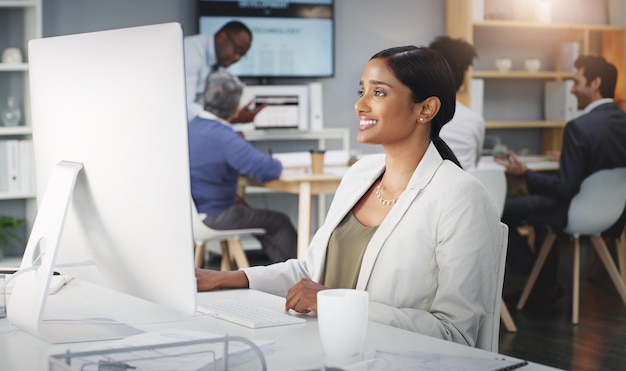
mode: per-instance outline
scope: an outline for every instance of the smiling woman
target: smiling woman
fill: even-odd
[[[424,139],[432,139],[443,157],[458,164],[456,157],[439,136],[441,127],[453,117],[455,109],[455,88],[447,62],[437,53],[425,48],[405,47],[399,47],[382,51],[373,56],[365,69],[359,92],[360,99],[354,107],[361,123],[361,104],[370,102],[374,105],[381,104],[382,108],[388,107],[394,120],[405,120],[408,124],[408,128],[413,130],[412,123],[420,123],[414,127],[420,132],[412,132],[411,135],[416,135]],[[402,117],[394,110],[402,107],[405,102],[398,102],[398,99],[409,99],[413,104],[407,107],[412,112],[405,112],[406,116]],[[368,85],[372,90],[371,94],[375,99],[369,101],[365,89]],[[428,57],[428,62],[414,56],[421,54]],[[379,121],[365,121],[370,125]],[[431,70],[436,73],[424,73]]]
[[[438,52],[424,47],[406,46],[383,50],[372,57],[365,67],[359,85],[359,96],[354,108],[360,123],[357,139],[363,143],[382,145],[385,154],[366,156],[354,164],[343,177],[325,221],[313,238],[306,257],[268,266],[253,267],[234,272],[197,271],[198,290],[246,287],[286,296],[286,308],[305,313],[317,310],[317,292],[333,288],[348,288],[367,291],[369,295],[369,320],[473,346],[477,344],[479,327],[493,312],[497,289],[494,268],[499,265],[501,238],[499,214],[492,199],[473,176],[463,171],[439,134],[440,128],[453,117],[455,106],[455,87],[449,67]]]

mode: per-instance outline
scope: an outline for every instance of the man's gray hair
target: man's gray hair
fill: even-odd
[[[204,109],[222,119],[226,120],[235,112],[235,108],[238,107],[244,84],[235,76],[231,74],[225,69],[218,69],[210,74],[207,78],[204,93]]]

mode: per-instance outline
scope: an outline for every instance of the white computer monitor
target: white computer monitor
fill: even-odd
[[[195,285],[191,215],[182,31],[180,24],[170,23],[40,39],[29,42],[29,72],[32,107],[33,137],[39,210],[21,267],[35,269],[17,277],[8,310],[10,320],[38,335],[45,320],[46,290],[51,269],[170,308],[183,316],[195,312]],[[57,225],[62,234],[56,247],[54,226],[65,216],[65,224]],[[83,165],[74,171],[58,167],[60,162]],[[69,207],[64,215],[63,192],[69,192]],[[115,312],[115,303],[111,303],[110,312]],[[75,187],[70,189],[75,176]]]

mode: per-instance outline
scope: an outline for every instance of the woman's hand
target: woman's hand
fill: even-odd
[[[197,268],[195,271],[196,275],[197,289],[198,292],[207,291],[211,291],[220,289],[249,288],[249,282],[246,275],[243,271],[217,271]]]
[[[307,278],[303,278],[289,290],[286,299],[285,311],[292,309],[299,313],[307,313],[313,311],[317,312],[317,292],[328,288]]]

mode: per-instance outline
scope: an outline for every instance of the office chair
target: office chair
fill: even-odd
[[[621,235],[617,238],[616,243],[617,255],[618,253],[619,269],[621,273],[622,279],[626,284],[626,226],[622,231]]]
[[[491,315],[488,311],[485,319],[480,325],[476,343],[476,347],[492,352],[498,353],[499,335],[500,320],[502,312],[500,308],[507,308],[503,305],[502,296],[502,292],[505,269],[506,255],[508,244],[508,227],[505,223],[500,223],[501,229],[501,238],[500,255],[496,272],[496,292],[494,296],[494,301]]]
[[[204,265],[205,250],[205,244],[210,241],[219,240],[221,246],[222,256],[220,270],[232,270],[234,262],[238,268],[244,268],[250,266],[239,237],[246,235],[260,235],[265,234],[265,230],[261,228],[240,229],[230,230],[216,230],[209,227],[203,223],[203,219],[198,211],[192,199],[192,222],[195,251],[195,264],[196,268],[200,268]]]
[[[503,168],[500,167],[496,168],[477,168],[469,169],[468,172],[477,178],[486,188],[496,203],[499,214],[502,215],[506,198],[507,188],[507,183],[505,173]],[[504,301],[501,301],[500,316],[505,327],[508,332],[516,332],[517,328]]]
[[[495,201],[499,214],[502,215],[505,203],[507,191],[507,182],[504,170],[502,167],[494,168],[477,168],[469,169],[468,172],[478,179],[487,189],[489,193]]]
[[[626,306],[626,286],[610,254],[601,234],[615,224],[626,207],[626,168],[617,168],[615,169],[601,170],[587,177],[581,185],[579,193],[573,198],[568,211],[568,224],[563,231],[573,237],[573,247],[572,324],[577,324],[579,320],[580,251],[579,236],[590,236],[592,244],[607,271],[623,302]],[[518,310],[523,308],[556,238],[556,233],[550,228],[517,305]],[[618,243],[618,252],[620,259],[624,259],[624,251],[623,241]],[[626,268],[622,265],[622,275]]]

